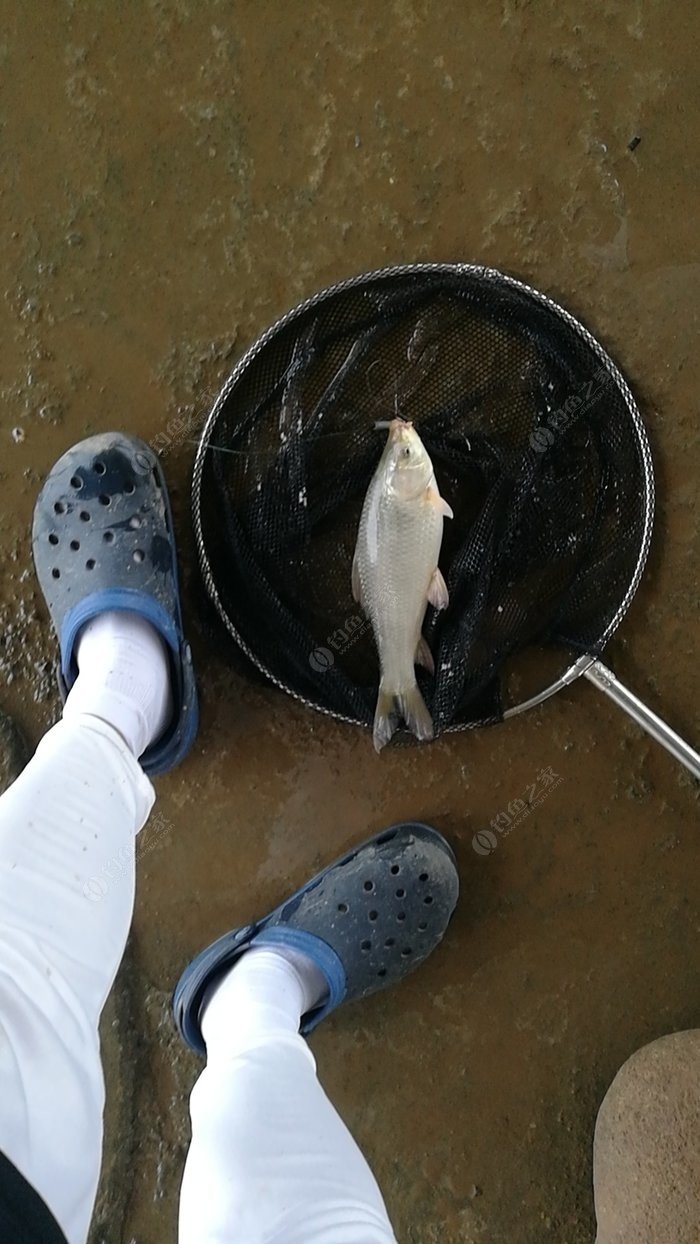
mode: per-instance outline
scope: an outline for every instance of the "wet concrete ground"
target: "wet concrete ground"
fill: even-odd
[[[197,1062],[177,1047],[168,1016],[168,996],[184,963],[211,937],[271,905],[321,863],[383,824],[408,816],[429,819],[451,837],[459,857],[463,896],[448,939],[429,965],[397,991],[335,1015],[312,1039],[324,1083],[373,1164],[402,1243],[589,1244],[593,1236],[590,1146],[597,1107],[617,1068],[635,1048],[661,1033],[698,1026],[698,785],[588,685],[579,684],[540,710],[492,730],[444,739],[424,750],[374,756],[367,736],[308,713],[274,692],[244,683],[211,648],[193,572],[187,485],[194,447],[173,421],[203,412],[237,355],[281,310],[336,278],[385,263],[417,259],[470,259],[509,269],[559,298],[599,334],[630,378],[648,423],[658,472],[659,512],[649,570],[609,657],[616,670],[684,733],[698,741],[698,352],[700,260],[696,220],[699,15],[691,4],[456,3],[223,3],[152,0],[119,6],[78,0],[22,6],[0,3],[0,271],[0,518],[0,706],[34,743],[58,712],[50,665],[55,650],[31,572],[28,531],[37,484],[58,454],[79,436],[118,425],[163,445],[185,560],[188,617],[201,675],[203,729],[190,759],[158,784],[161,830],[141,859],[133,935],[104,1026],[110,1102],[104,1179],[93,1239],[108,1244],[162,1244],[175,1238],[178,1183],[188,1135],[186,1104]],[[474,853],[471,839],[550,767],[562,779],[488,858]]]

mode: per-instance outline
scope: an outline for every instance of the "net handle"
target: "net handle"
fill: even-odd
[[[572,664],[561,677],[537,695],[518,705],[507,709],[503,715],[506,720],[539,705],[583,675],[610,698],[684,766],[696,779],[700,780],[700,754],[693,748],[637,696],[623,684],[603,662],[593,656],[585,655]]]
[[[609,697],[683,765],[696,779],[700,780],[700,755],[667,724],[619,680],[614,673],[599,660],[594,660],[582,672],[592,683]]]

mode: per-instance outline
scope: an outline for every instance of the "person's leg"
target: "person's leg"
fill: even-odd
[[[185,1041],[208,1059],[191,1097],[192,1140],[182,1183],[179,1244],[385,1244],[396,1240],[379,1189],[362,1154],[317,1081],[315,1061],[302,1037],[343,1001],[362,997],[399,981],[433,951],[444,934],[457,899],[458,881],[454,858],[444,838],[428,826],[413,823],[395,826],[362,844],[322,872],[263,920],[228,934],[201,953],[183,974],[174,996],[175,1020]]]
[[[120,734],[96,717],[80,714],[58,723],[45,737],[26,769],[0,799],[0,1149],[46,1202],[71,1244],[83,1244],[88,1232],[100,1168],[104,1090],[98,1036],[98,1019],[123,953],[133,908],[135,835],[148,816],[154,797],[152,788]],[[93,894],[88,882],[120,864],[120,878],[103,893]]]
[[[62,684],[69,693],[61,722],[46,735],[26,769],[0,799],[0,1156],[0,1224],[22,1215],[18,1200],[34,1188],[71,1244],[85,1244],[100,1168],[104,1087],[99,1055],[98,1020],[122,956],[133,909],[135,836],[147,818],[155,796],[146,773],[165,771],[179,761],[193,743],[197,725],[196,690],[190,652],[182,632],[173,531],[166,486],[156,457],[146,444],[121,434],[105,434],[86,440],[64,454],[46,479],[34,512],[33,551],[38,579],[60,642]]]
[[[254,949],[245,954],[215,992],[204,1013],[202,1029],[207,1049],[207,1064],[191,1096],[192,1140],[182,1187],[180,1211],[180,1244],[341,1244],[394,1244],[395,1239],[379,1189],[361,1152],[319,1084],[314,1058],[299,1031],[301,1016],[309,1007],[298,971],[274,949]]]

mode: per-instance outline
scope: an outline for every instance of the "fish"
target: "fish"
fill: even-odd
[[[416,681],[415,664],[420,664],[434,674],[433,655],[421,631],[428,603],[442,611],[449,603],[448,589],[438,565],[445,517],[453,518],[453,510],[440,494],[430,457],[412,423],[397,417],[377,427],[389,427],[386,445],[364,500],[352,565],[352,589],[354,598],[371,622],[379,657],[381,675],[373,727],[373,744],[378,753],[391,740],[400,718],[419,740],[426,741],[434,737],[433,721]]]

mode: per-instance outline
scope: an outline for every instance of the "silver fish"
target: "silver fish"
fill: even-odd
[[[371,621],[380,660],[381,678],[374,722],[373,741],[377,752],[392,738],[399,716],[420,741],[433,738],[433,721],[416,682],[415,663],[421,664],[434,673],[433,657],[421,630],[428,602],[442,610],[448,605],[448,590],[438,566],[444,517],[453,517],[453,511],[439,493],[430,458],[412,424],[396,417],[388,424],[389,433],[384,452],[365,496],[352,567],[352,593]]]

